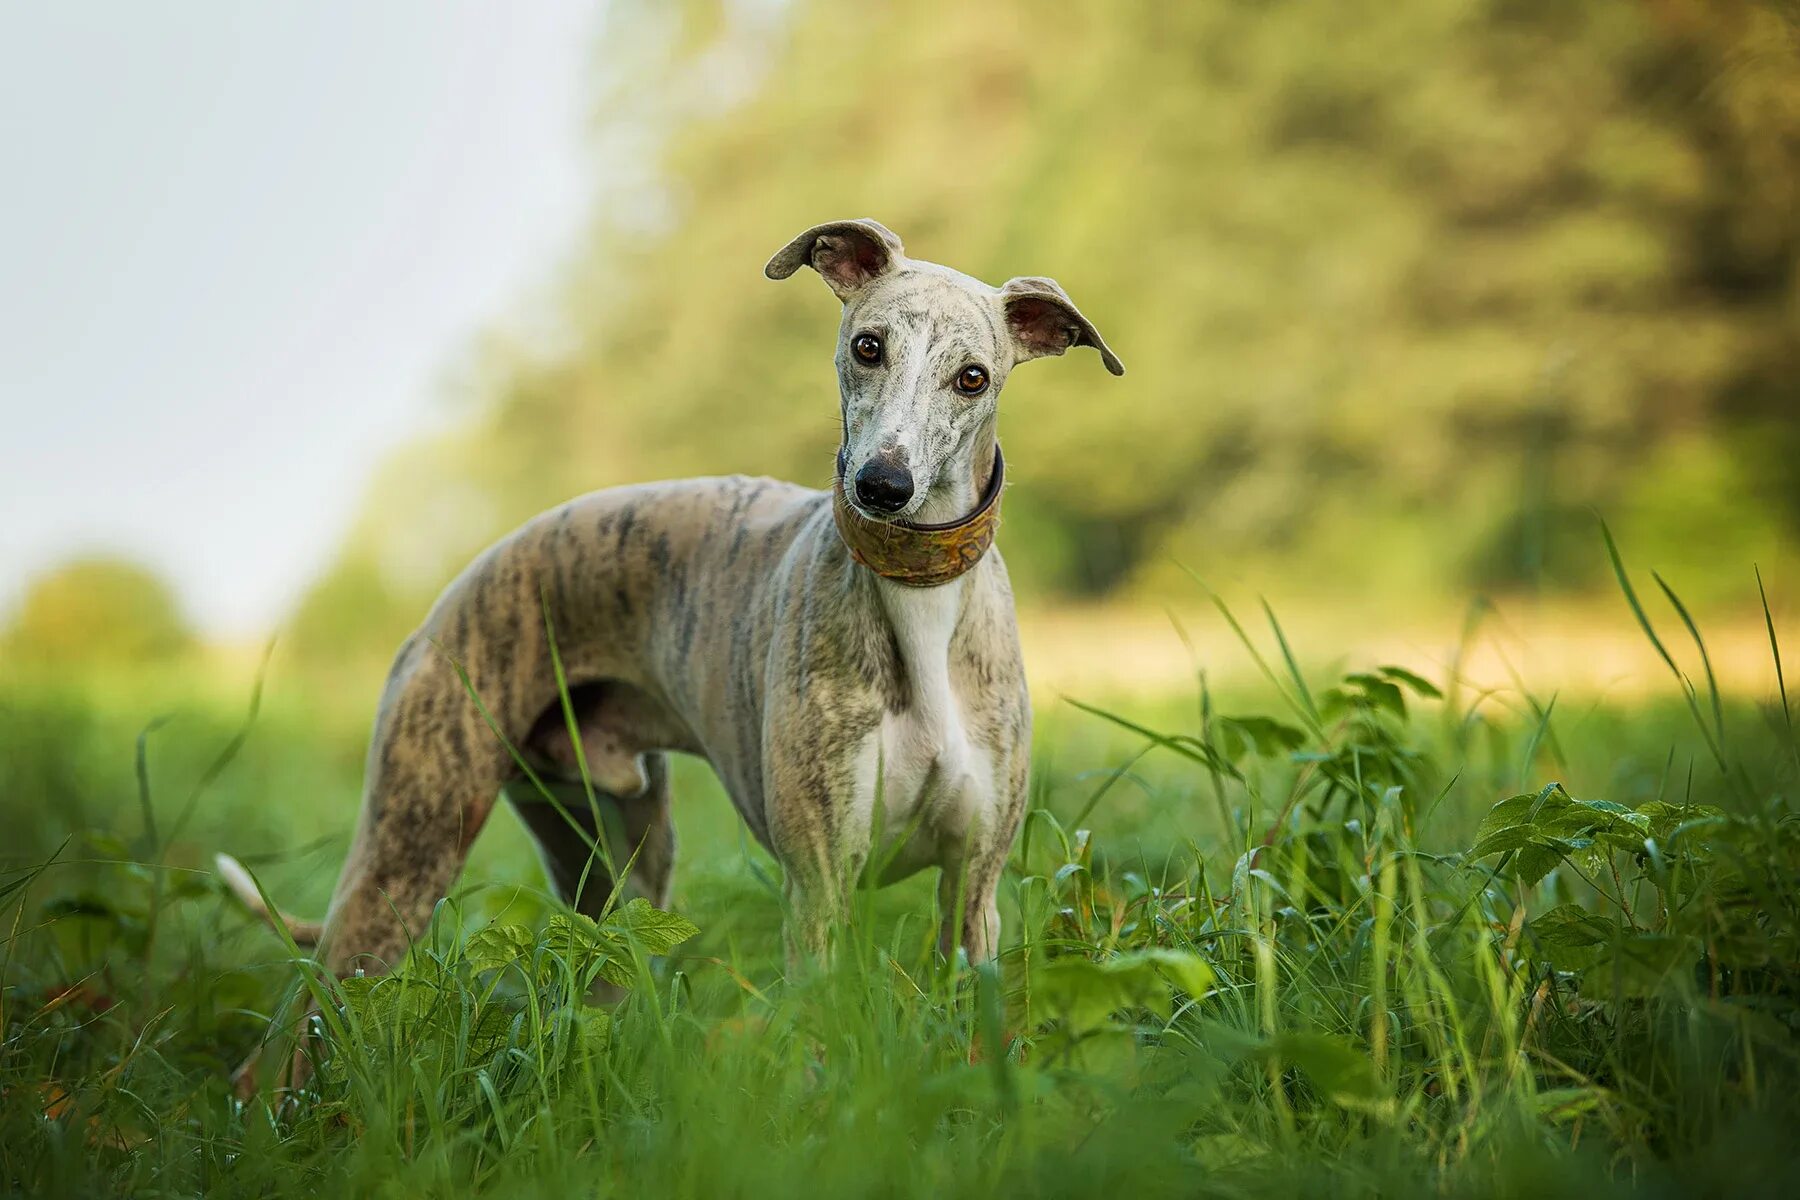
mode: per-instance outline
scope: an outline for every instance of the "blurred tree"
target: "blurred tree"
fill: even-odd
[[[1002,427],[1014,478],[1005,546],[1027,594],[1092,595],[1169,586],[1173,556],[1209,571],[1384,602],[1476,586],[1565,590],[1602,581],[1590,510],[1698,565],[1720,544],[1794,562],[1800,521],[1800,45],[1789,0],[1301,0],[1191,4],[1051,0],[614,5],[600,51],[599,158],[609,173],[588,245],[566,275],[563,346],[498,364],[489,409],[441,464],[490,501],[454,538],[420,503],[383,503],[345,552],[345,575],[379,576],[377,547],[430,526],[441,584],[482,541],[575,491],[648,478],[733,470],[826,482],[837,422],[830,352],[835,301],[807,279],[770,285],[759,266],[791,234],[822,218],[872,214],[900,232],[912,252],[996,281],[1027,272],[1056,275],[1119,350],[1132,374],[1114,382],[1089,355],[1023,369],[1007,389]],[[1683,464],[1670,486],[1722,485],[1665,537],[1658,523],[1684,503],[1643,478],[1656,462]],[[417,617],[430,591],[388,583],[364,591]],[[1764,453],[1737,454],[1751,428]]]
[[[0,636],[0,658],[16,663],[46,665],[124,665],[165,660],[191,650],[195,642],[172,591],[157,574],[133,562],[111,557],[90,557],[70,561],[43,574],[29,586],[18,609]]]

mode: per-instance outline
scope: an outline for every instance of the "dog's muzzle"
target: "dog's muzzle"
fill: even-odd
[[[839,534],[855,561],[885,578],[910,587],[932,587],[947,583],[974,568],[992,545],[997,532],[1004,481],[1004,458],[997,443],[993,465],[986,487],[972,512],[953,522],[930,524],[873,520],[859,513],[846,497],[843,455],[841,449],[833,495],[833,513]]]

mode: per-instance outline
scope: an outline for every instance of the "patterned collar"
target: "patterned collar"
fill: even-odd
[[[938,524],[876,521],[862,515],[848,502],[844,492],[842,451],[833,492],[833,512],[839,534],[855,560],[885,578],[909,587],[933,587],[952,581],[975,567],[993,543],[998,528],[1004,477],[1004,458],[997,443],[992,470],[985,491],[972,512],[956,521]]]

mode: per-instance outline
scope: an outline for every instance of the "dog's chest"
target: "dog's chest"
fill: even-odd
[[[993,801],[992,753],[969,737],[966,706],[975,698],[958,694],[950,660],[965,580],[935,588],[915,589],[893,586],[885,589],[884,601],[906,671],[908,702],[903,709],[886,713],[864,763],[870,786],[864,790],[872,807],[879,794],[879,812],[870,812],[881,830],[877,858],[893,857],[889,874],[905,873],[940,858],[938,850],[961,842],[972,818]]]

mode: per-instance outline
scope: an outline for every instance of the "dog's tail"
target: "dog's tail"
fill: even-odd
[[[234,896],[252,912],[266,921],[273,927],[284,928],[295,943],[302,948],[310,948],[317,945],[322,935],[322,923],[293,918],[274,909],[267,903],[250,873],[237,859],[225,854],[216,854],[214,861],[215,868]]]

